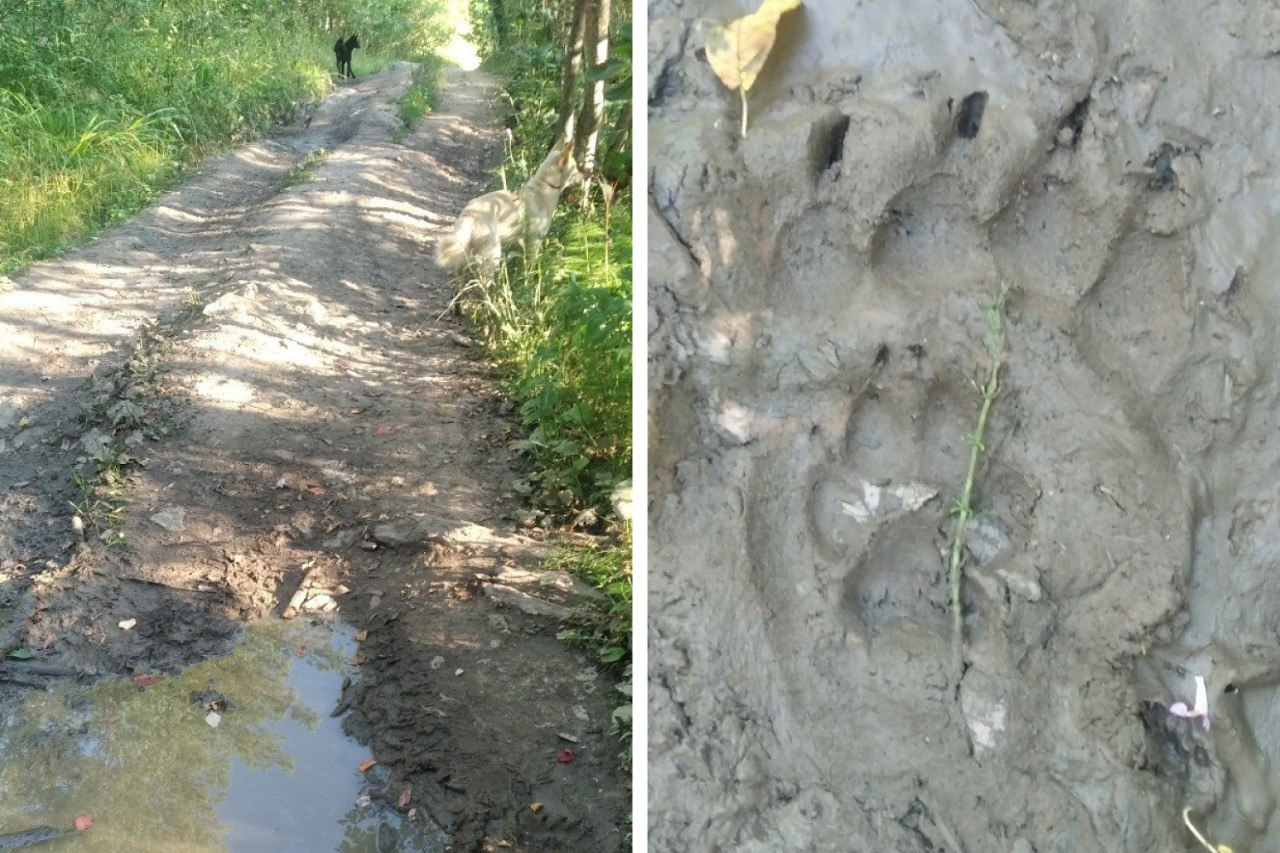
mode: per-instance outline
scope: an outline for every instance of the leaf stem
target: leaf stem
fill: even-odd
[[[744,87],[739,87],[739,91],[742,107],[741,138],[745,139],[747,133],[748,117],[748,110],[747,93]]]
[[[954,634],[957,641],[963,641],[963,606],[961,594],[962,574],[967,525],[974,515],[972,501],[979,459],[983,450],[989,415],[1000,391],[999,374],[1005,358],[1004,312],[1008,286],[1003,284],[986,315],[988,330],[986,345],[992,361],[987,379],[981,390],[981,403],[975,428],[969,439],[970,448],[967,471],[955,509],[957,519],[949,554],[949,573],[950,604]]]

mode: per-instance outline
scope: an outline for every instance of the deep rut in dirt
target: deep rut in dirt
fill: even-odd
[[[520,535],[510,485],[517,474],[510,423],[480,355],[442,315],[450,286],[428,263],[431,239],[481,187],[500,140],[489,104],[493,87],[481,74],[450,73],[438,111],[404,135],[394,105],[409,84],[412,67],[402,64],[344,87],[322,103],[305,126],[223,157],[134,220],[81,251],[30,268],[0,300],[0,476],[7,485],[0,514],[0,590],[5,648],[31,647],[44,671],[100,675],[168,672],[229,650],[245,620],[284,610],[291,597],[305,611],[335,611],[361,631],[360,673],[342,693],[347,726],[391,772],[385,794],[390,801],[409,788],[414,806],[452,835],[455,849],[482,849],[505,842],[529,849],[617,850],[629,795],[609,730],[612,680],[553,638],[554,620],[497,604],[528,593],[557,606],[584,595],[569,579],[537,570],[548,545]],[[179,436],[130,449],[140,460],[119,525],[124,543],[113,548],[72,528],[73,470],[89,470],[106,430],[81,418],[85,378],[122,357],[139,340],[153,342],[167,396],[178,401]],[[10,663],[0,674],[0,702],[49,677]],[[572,763],[556,762],[564,734],[577,739]],[[173,405],[162,399],[145,401],[139,423]]]

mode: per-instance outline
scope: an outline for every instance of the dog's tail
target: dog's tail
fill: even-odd
[[[436,243],[435,260],[438,266],[453,271],[461,269],[468,261],[468,250],[474,226],[474,221],[472,217],[463,215],[459,218],[449,233],[441,237]]]

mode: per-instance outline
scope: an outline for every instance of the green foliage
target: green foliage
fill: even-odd
[[[604,546],[566,549],[553,554],[544,564],[545,568],[568,571],[589,584],[601,593],[599,601],[580,606],[566,620],[564,629],[558,635],[562,640],[588,648],[597,655],[601,663],[621,680],[615,687],[624,698],[612,713],[613,729],[627,747],[620,756],[624,765],[630,764],[632,652],[632,581],[631,542],[628,534]]]
[[[598,654],[601,662],[619,672],[630,665],[632,652],[632,623],[631,542],[625,536],[621,541],[603,547],[565,549],[551,556],[544,564],[544,568],[567,571],[580,578],[602,593],[601,601],[579,607],[567,621],[568,626],[560,635],[562,639],[585,646]]]
[[[441,61],[434,54],[423,58],[413,76],[413,83],[399,102],[399,115],[406,127],[411,127],[422,117],[433,111],[436,107],[438,93],[442,82],[443,72]]]
[[[536,164],[548,147],[558,114],[567,36],[573,4],[568,2],[549,6],[536,0],[471,0],[473,38],[488,68],[506,80],[506,94],[517,120],[513,133],[518,147],[537,153],[532,162]],[[630,116],[632,61],[630,5],[614,3],[610,29],[610,58],[604,70],[606,105],[600,132],[600,170],[609,183],[629,184],[631,167]],[[503,9],[501,38],[493,10]],[[594,83],[593,71],[584,68],[584,79]]]
[[[472,317],[495,359],[504,368],[526,435],[517,447],[531,460],[530,472],[516,487],[550,518],[565,518],[588,509],[587,518],[611,515],[611,493],[631,472],[631,310],[632,306],[629,111],[630,83],[630,22],[624,14],[613,21],[615,58],[607,69],[608,91],[622,100],[608,102],[600,142],[602,182],[566,191],[550,235],[538,257],[523,258],[517,250],[492,284],[481,288]],[[513,140],[502,167],[501,184],[513,187],[522,184],[544,156],[557,122],[570,3],[549,7],[534,0],[479,1],[472,4],[473,32],[489,67],[506,79],[505,93],[516,118]],[[505,38],[500,43],[493,9],[502,9]]]
[[[281,182],[281,186],[288,187],[311,182],[314,178],[315,169],[328,158],[329,152],[325,149],[321,148],[304,157],[285,177]]]
[[[445,40],[440,0],[163,0],[0,0],[0,199],[0,271],[12,272],[133,213],[196,161],[226,145],[249,138],[292,115],[301,102],[324,94],[336,69],[332,49],[335,32],[359,32],[364,47],[355,54],[356,73],[368,73],[378,60],[424,56]]]

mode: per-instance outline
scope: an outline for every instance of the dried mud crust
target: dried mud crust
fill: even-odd
[[[1280,17],[1269,3],[917,2],[811,0],[782,20],[774,52],[751,95],[751,130],[738,140],[739,104],[699,57],[708,27],[741,13],[740,3],[650,2],[650,303],[651,459],[650,838],[654,849],[1149,851],[1195,849],[1180,816],[1190,806],[1215,842],[1253,850],[1280,849],[1277,606],[1277,391],[1275,196]],[[979,401],[972,382],[986,370],[983,313],[1002,280],[1014,286],[1007,323],[1008,361],[988,432],[967,566],[968,650],[962,667],[952,666],[945,555]],[[1168,714],[1171,702],[1192,700],[1195,675],[1207,678],[1212,731]]]
[[[30,268],[0,300],[0,475],[0,597],[4,642],[37,649],[33,664],[0,666],[0,703],[55,677],[169,672],[229,649],[246,620],[283,612],[294,597],[304,613],[334,611],[362,631],[359,673],[342,691],[347,726],[389,770],[388,801],[408,788],[421,819],[434,819],[451,833],[454,849],[620,850],[630,797],[609,720],[617,698],[610,678],[554,638],[557,622],[500,601],[553,613],[583,596],[567,578],[537,569],[552,544],[520,535],[511,489],[519,464],[507,446],[515,431],[479,351],[443,315],[452,287],[429,263],[431,240],[482,187],[499,145],[490,105],[494,86],[481,74],[450,73],[438,109],[397,142],[396,100],[410,83],[411,67],[403,63],[340,88],[300,127],[220,158],[130,223],[78,252]],[[80,464],[96,439],[79,418],[84,378],[117,360],[145,326],[164,340],[162,392],[178,402],[179,436],[141,447],[121,525],[125,544],[111,549],[71,528],[69,468]],[[575,760],[556,762],[567,747]]]

